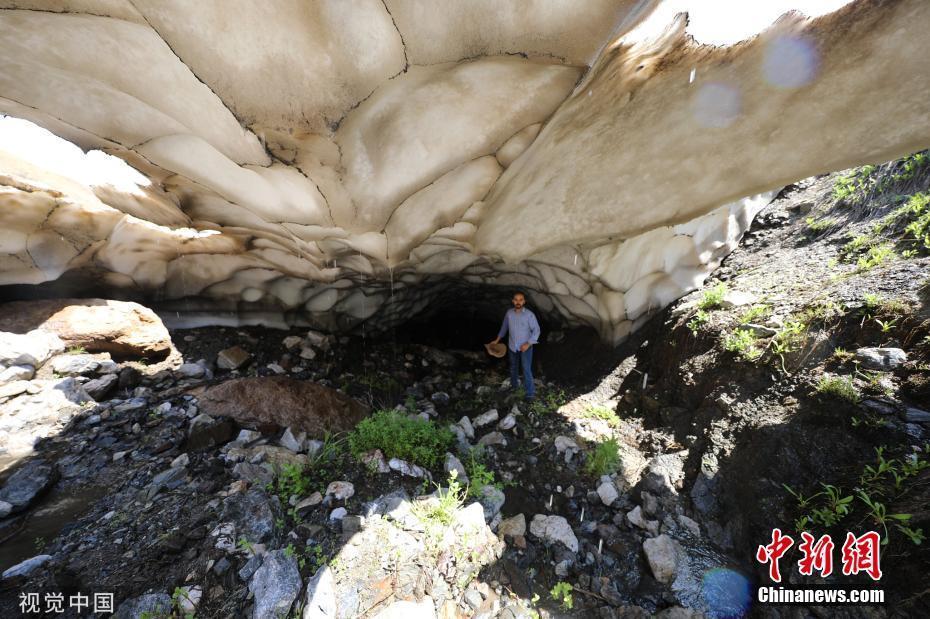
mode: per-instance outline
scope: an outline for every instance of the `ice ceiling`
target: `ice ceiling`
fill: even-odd
[[[617,343],[654,311],[701,284],[780,186],[811,174],[890,159],[930,146],[930,56],[925,49],[930,3],[923,0],[857,0],[815,19],[791,13],[742,43],[715,46],[695,41],[718,26],[738,24],[739,10],[761,24],[718,42],[730,44],[768,24],[782,10],[810,2],[716,2],[716,18],[691,21],[675,11],[709,4],[679,0],[287,0],[231,3],[218,0],[0,0],[0,113],[30,121],[84,149],[56,150],[57,137],[27,131],[14,117],[0,121],[0,284],[37,284],[80,277],[113,295],[149,301],[177,323],[303,324],[332,329],[385,328],[420,312],[443,290],[527,289],[538,310],[573,325],[589,325]],[[844,2],[819,2],[833,10]]]

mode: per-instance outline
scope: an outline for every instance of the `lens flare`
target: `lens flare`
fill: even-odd
[[[776,87],[788,89],[801,87],[811,82],[816,76],[819,64],[819,55],[811,42],[805,39],[787,35],[777,37],[767,44],[763,62],[763,73],[766,80]]]
[[[719,619],[737,619],[745,616],[748,612],[752,598],[751,585],[747,578],[733,570],[725,568],[717,568],[706,571],[702,580],[702,593],[709,616]]]
[[[724,128],[730,126],[738,117],[741,111],[741,94],[735,87],[719,82],[709,82],[699,87],[693,101],[692,112],[695,119],[701,126],[712,128]]]

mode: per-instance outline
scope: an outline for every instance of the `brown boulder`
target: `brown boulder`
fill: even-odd
[[[266,426],[290,427],[295,432],[304,431],[312,438],[322,438],[325,433],[345,432],[351,429],[369,413],[368,408],[357,401],[332,389],[316,383],[296,380],[285,376],[236,378],[216,385],[194,389],[190,393],[198,398],[198,408],[202,412],[215,417],[221,416],[234,418],[240,425],[257,427]]]
[[[151,310],[137,303],[102,299],[45,299],[13,302],[0,305],[0,331],[23,333],[36,329],[55,334],[69,347],[82,347],[89,352],[108,352],[116,358],[131,358],[144,357],[154,360],[165,358],[172,350],[170,335],[159,317]]]

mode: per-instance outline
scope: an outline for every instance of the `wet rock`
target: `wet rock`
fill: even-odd
[[[11,505],[10,513],[17,513],[24,510],[38,497],[56,482],[59,476],[56,466],[42,459],[35,459],[27,462],[14,472],[0,491],[0,500]]]
[[[153,360],[163,358],[171,352],[172,346],[169,333],[155,313],[144,306],[131,302],[97,299],[51,299],[14,302],[0,306],[0,331],[23,333],[35,329],[57,336],[66,347],[82,347],[89,352],[108,352],[119,358],[134,358],[145,357]]]
[[[463,416],[459,421],[457,425],[461,428],[467,438],[471,440],[475,439],[475,431],[470,419],[466,416]]]
[[[84,389],[90,397],[98,401],[102,400],[114,390],[118,382],[118,376],[115,374],[106,374],[98,378],[91,380],[84,384]]]
[[[262,564],[254,574],[249,584],[249,589],[254,596],[255,603],[253,613],[253,619],[275,619],[288,617],[290,609],[301,590],[302,584],[296,558],[283,550],[275,550],[265,554]]]
[[[548,543],[559,542],[573,552],[577,552],[579,547],[578,541],[570,526],[563,516],[536,514],[533,518],[530,524],[530,533]]]
[[[25,560],[5,570],[0,577],[4,580],[20,577],[27,577],[36,569],[42,566],[52,558],[49,554],[41,554]]]
[[[354,486],[352,483],[345,481],[334,481],[329,484],[326,491],[326,496],[331,496],[336,500],[346,500],[354,495],[355,491]]]
[[[176,370],[182,377],[194,379],[203,377],[206,371],[204,367],[196,363],[184,363]]]
[[[334,576],[329,566],[322,566],[308,582],[302,619],[337,619],[337,607]]]
[[[872,347],[870,348],[858,348],[855,354],[855,358],[864,368],[874,370],[890,370],[899,366],[907,361],[907,355],[901,348],[890,348]]]
[[[907,407],[905,410],[905,420],[910,423],[930,424],[930,412],[913,407]]]
[[[172,605],[172,599],[169,595],[162,593],[150,593],[125,600],[119,607],[114,615],[114,619],[142,619],[148,617],[155,617],[170,616]]]
[[[610,506],[619,496],[617,489],[612,481],[606,481],[597,486],[597,493],[602,503],[606,506]]]
[[[654,577],[660,582],[670,584],[674,580],[678,564],[678,555],[677,544],[666,533],[653,538],[648,539],[643,542],[643,550]]]
[[[233,370],[238,369],[248,363],[252,356],[249,352],[238,346],[234,346],[223,350],[218,353],[216,361],[217,367],[228,370]]]
[[[0,328],[0,367],[20,366],[41,367],[50,357],[61,352],[65,349],[65,344],[56,336],[40,331],[32,331],[21,333],[11,333],[4,329]],[[0,313],[7,306],[0,306]]]
[[[100,366],[100,361],[93,356],[85,354],[61,355],[53,358],[50,365],[53,371],[58,374],[64,376],[76,376],[94,373]]]
[[[189,451],[196,451],[215,447],[231,440],[235,434],[235,425],[227,419],[218,420],[206,414],[198,414],[191,422],[185,447]]]
[[[479,428],[497,421],[500,418],[497,409],[491,409],[471,420],[474,428]]]
[[[33,378],[35,371],[34,367],[30,365],[14,365],[0,371],[0,385],[16,381],[27,381]]]
[[[233,379],[208,387],[200,387],[190,392],[198,398],[198,405],[203,412],[213,416],[230,417],[244,425],[271,424],[281,427],[288,427],[297,432],[306,432],[309,437],[323,437],[327,432],[336,433],[350,430],[367,415],[368,409],[357,401],[335,390],[316,383],[298,380],[282,376]]]

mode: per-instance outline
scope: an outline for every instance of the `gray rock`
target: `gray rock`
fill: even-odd
[[[55,357],[51,363],[52,370],[56,373],[63,376],[76,376],[93,373],[99,368],[100,362],[91,355],[79,354],[73,355],[64,355]]]
[[[186,453],[182,453],[173,460],[170,464],[171,468],[182,468],[187,466],[190,462],[190,456]]]
[[[275,550],[265,554],[262,564],[254,574],[249,584],[249,590],[253,593],[255,602],[253,612],[253,619],[276,619],[288,617],[291,607],[301,590],[302,583],[295,555],[290,555],[284,550]]]
[[[276,538],[275,520],[282,515],[276,499],[269,498],[262,489],[250,488],[246,493],[242,494],[237,493],[226,498],[223,503],[222,515],[220,520],[234,522],[240,534],[253,543],[271,544]]]
[[[239,577],[245,582],[249,582],[254,574],[259,568],[263,561],[263,555],[253,554],[238,572]]]
[[[619,498],[619,494],[613,482],[611,481],[606,481],[598,486],[597,493],[604,505],[609,506]]]
[[[554,441],[554,446],[559,454],[569,451],[577,452],[579,448],[576,442],[571,438],[564,436],[557,436]]]
[[[418,466],[396,458],[391,458],[388,463],[389,469],[399,472],[403,475],[419,478],[430,479],[431,477],[428,471]]]
[[[342,529],[342,533],[346,535],[351,535],[357,533],[363,529],[365,521],[364,517],[359,515],[346,515],[341,519]]]
[[[536,514],[533,518],[530,524],[530,533],[548,543],[560,542],[573,552],[577,552],[579,547],[578,540],[567,521],[563,516]]]
[[[448,404],[450,397],[448,393],[441,391],[433,393],[430,397],[431,401],[437,404],[442,405]]]
[[[184,363],[176,370],[183,378],[190,378],[194,379],[203,377],[205,373],[205,368],[197,363]]]
[[[34,330],[24,334],[17,334],[0,331],[0,366],[8,367],[18,365],[28,365],[36,368],[40,367],[53,355],[64,351],[65,346],[61,340],[56,336],[40,330]]]
[[[401,489],[381,496],[368,503],[364,506],[363,515],[370,517],[376,514],[396,519],[401,514],[409,513],[410,507],[410,498],[405,490]]]
[[[25,509],[42,493],[57,481],[59,475],[56,467],[44,460],[36,459],[27,462],[11,475],[4,486],[0,491],[0,501],[10,504],[10,513],[17,513]]]
[[[237,369],[245,365],[251,358],[251,354],[238,346],[234,346],[223,350],[218,353],[216,362],[218,367],[222,369],[232,370]]]
[[[172,599],[169,595],[162,593],[150,593],[125,600],[119,607],[114,615],[114,619],[142,619],[145,617],[157,617],[170,616],[172,605]]]
[[[335,619],[337,615],[337,608],[335,586],[335,580],[332,572],[328,566],[322,566],[308,582],[302,619]]]
[[[477,610],[483,603],[484,599],[479,591],[473,587],[469,587],[464,594],[464,600],[473,610]]]
[[[294,348],[299,345],[303,342],[303,338],[295,335],[284,337],[283,342],[284,347],[289,350]]]
[[[724,295],[720,303],[720,307],[724,309],[730,309],[741,306],[750,305],[757,302],[758,298],[756,295],[748,292],[733,290],[728,290]]]
[[[444,464],[444,470],[449,473],[454,470],[457,474],[457,480],[462,484],[468,484],[469,480],[464,466],[456,456],[450,453],[446,453]]]
[[[678,551],[676,542],[665,533],[656,537],[645,540],[642,547],[654,577],[660,582],[670,584],[674,580],[678,564]]]
[[[332,521],[339,521],[343,519],[347,514],[347,510],[343,507],[339,507],[330,512],[329,519]]]
[[[268,484],[274,482],[274,474],[268,465],[260,464],[254,464],[246,462],[241,462],[234,465],[232,472],[237,477],[258,485],[263,487]]]
[[[0,384],[4,384],[16,381],[27,381],[33,378],[35,374],[35,369],[30,365],[14,365],[1,371],[0,372]]]
[[[307,437],[305,432],[299,432],[296,436],[290,428],[286,428],[282,436],[279,441],[280,445],[296,453],[304,452],[306,448],[306,441]]]
[[[90,397],[98,401],[104,399],[118,384],[118,374],[106,374],[98,378],[91,380],[84,384],[84,389]]]
[[[751,323],[746,323],[744,324],[738,325],[737,330],[749,331],[757,337],[769,337],[773,336],[777,333],[776,329],[762,325]]]
[[[654,494],[661,496],[665,494],[676,494],[684,476],[683,463],[688,451],[660,454],[651,460],[642,479],[643,488]]]
[[[913,407],[907,407],[905,411],[905,420],[911,423],[930,424],[930,412]]]
[[[473,440],[475,436],[474,426],[472,425],[471,421],[467,416],[463,416],[459,421],[457,425],[461,428],[465,435],[468,439]]]
[[[376,449],[362,454],[360,459],[372,472],[385,473],[391,471],[384,456],[380,449]]]
[[[394,602],[374,616],[374,619],[435,619],[436,617],[433,600],[429,597],[425,597],[416,602],[405,600],[396,601]],[[484,615],[480,615],[477,617],[484,617]]]
[[[498,446],[507,446],[507,440],[501,432],[495,431],[496,432],[491,432],[483,436],[478,440],[477,444],[479,447]]]
[[[510,413],[498,422],[498,429],[504,431],[512,429],[516,424],[516,418],[514,414]]]
[[[499,513],[505,502],[505,496],[503,492],[497,488],[491,485],[486,485],[480,489],[479,501],[482,505],[486,522],[489,522]]]
[[[354,495],[355,491],[354,486],[352,483],[345,481],[334,481],[329,484],[326,491],[326,496],[331,496],[336,500],[346,500]]]
[[[880,370],[890,370],[899,366],[907,361],[907,355],[901,348],[895,348],[868,347],[870,348],[859,348],[855,354],[855,358],[865,369]]]
[[[5,501],[0,501],[0,519],[4,518],[9,515],[12,511],[13,505]]]
[[[493,423],[499,419],[499,414],[497,409],[491,409],[473,419],[472,422],[473,427],[478,428]]]
[[[5,570],[0,577],[5,580],[17,577],[28,577],[34,570],[43,565],[53,557],[47,554],[41,554],[25,560]]]

